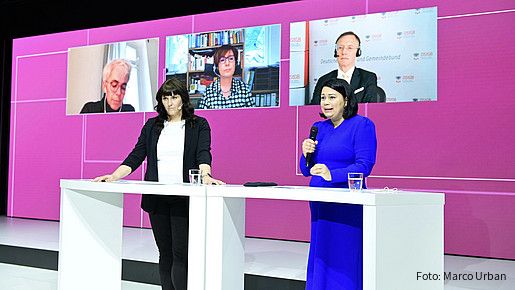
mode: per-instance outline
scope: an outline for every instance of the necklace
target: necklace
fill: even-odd
[[[232,90],[230,89],[227,91],[221,90],[223,94],[224,93],[228,93]]]

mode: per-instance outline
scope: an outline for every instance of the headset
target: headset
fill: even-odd
[[[351,31],[348,31],[343,33],[336,39],[334,53],[334,57],[339,57],[336,47],[338,40],[343,37],[348,35],[352,35],[353,36],[358,40],[359,46],[356,52],[356,57],[357,57],[361,56],[362,52],[360,47],[361,43],[360,39],[355,33]]]

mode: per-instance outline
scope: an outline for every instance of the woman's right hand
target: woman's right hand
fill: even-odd
[[[309,139],[305,139],[302,144],[302,149],[304,157],[306,157],[307,153],[312,153],[315,151],[318,141],[312,141],[314,140],[307,138]]]
[[[93,179],[94,182],[112,182],[118,180],[119,178],[112,174],[110,174],[108,175],[99,176]]]
[[[111,182],[116,181],[123,178],[128,175],[132,172],[132,170],[129,166],[125,165],[121,165],[111,174],[100,176],[97,177],[92,180],[95,182]]]

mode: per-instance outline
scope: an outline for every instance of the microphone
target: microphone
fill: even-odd
[[[318,131],[318,127],[316,126],[312,126],[310,130],[309,140],[310,139],[316,142],[316,138]],[[312,154],[313,153],[307,153],[306,156],[306,167],[310,168],[309,167],[311,162]]]

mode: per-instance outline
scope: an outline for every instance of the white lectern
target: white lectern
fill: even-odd
[[[375,190],[364,190],[360,192],[351,192],[347,189],[337,189],[302,187],[249,187],[225,185],[207,187],[206,261],[206,285],[210,285],[209,290],[243,290],[244,238],[244,199],[250,198],[316,201],[334,202],[363,205],[363,290],[393,289],[398,290],[443,290],[444,280],[417,280],[417,272],[442,274],[444,260],[443,237],[443,216],[444,194],[438,193],[407,192],[403,191],[388,192]]]
[[[121,285],[123,206],[123,193],[190,196],[189,247],[188,290],[204,290],[206,199],[205,186],[196,186],[188,184],[162,184],[155,182],[121,181],[110,183],[93,182],[85,180],[61,180],[61,203],[59,257],[58,272],[58,290],[92,290],[121,290]]]

